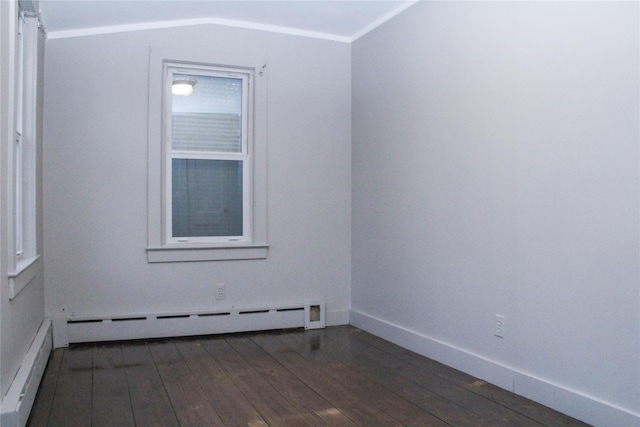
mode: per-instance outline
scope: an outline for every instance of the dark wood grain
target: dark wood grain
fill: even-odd
[[[405,378],[423,385],[436,394],[444,398],[455,402],[474,414],[476,418],[487,420],[490,425],[529,426],[543,425],[536,421],[507,408],[468,390],[448,379],[449,373],[445,376],[440,375],[443,365],[427,364],[420,366],[406,362],[391,354],[382,352],[376,348],[353,340],[350,345],[354,348],[358,348],[361,354],[394,371]]]
[[[267,426],[266,422],[258,413],[249,401],[234,384],[225,372],[204,348],[201,340],[191,341],[184,340],[177,342],[177,348],[185,360],[193,376],[216,410],[225,426]]]
[[[125,371],[123,367],[122,351],[119,345],[100,345],[95,347],[93,353],[92,422],[92,426],[107,426],[120,427],[135,426],[134,417]]]
[[[201,337],[78,345],[52,352],[28,423],[28,427],[163,426],[246,426],[255,427],[342,426],[501,427],[505,426],[548,427],[582,427],[586,424],[386,341],[353,327],[333,327],[319,330],[294,330]]]
[[[444,398],[435,393],[423,384],[418,384],[375,362],[351,347],[348,342],[331,340],[322,335],[318,337],[321,341],[321,347],[334,357],[352,369],[359,375],[370,378],[379,387],[385,388],[429,413],[451,425],[472,427],[491,426],[495,425],[491,418],[487,419],[478,418],[475,413],[467,410],[455,402]],[[305,337],[313,342],[314,338],[313,334],[309,334]]]
[[[452,368],[408,350],[375,336],[364,332],[356,328],[339,327],[328,330],[329,336],[333,337],[349,335],[348,342],[353,343],[363,342],[370,345],[362,351],[369,352],[374,347],[383,351],[382,358],[387,359],[391,357],[400,359],[400,364],[415,367],[420,370],[432,372],[439,377],[445,379],[448,383],[455,384],[492,401],[499,405],[512,410],[536,421],[537,423],[551,427],[561,426],[580,427],[588,427],[589,425],[545,406],[522,397]]]
[[[196,379],[192,374],[182,356],[173,343],[167,342],[150,345],[150,350],[179,422],[183,426],[219,426],[223,425],[222,421]]]
[[[280,341],[280,336],[257,336],[252,339],[287,369],[315,390],[358,425],[369,426],[398,426],[402,424],[386,414],[377,407],[370,405],[363,405],[359,395],[348,390],[344,385],[329,378],[320,366],[307,360],[295,351]]]
[[[447,425],[444,421],[431,414],[403,397],[398,395],[388,388],[377,382],[336,358],[334,352],[327,350],[323,341],[323,336],[316,331],[310,331],[309,333],[289,334],[281,336],[281,341],[293,349],[314,364],[320,366],[325,376],[335,382],[340,384],[359,399],[359,405],[366,404],[374,406],[403,425],[408,426],[427,426],[442,427]]]
[[[93,365],[92,367],[93,346],[80,346],[64,352],[55,394],[52,405],[48,423],[52,426],[83,427],[91,424]]]
[[[53,402],[62,362],[66,350],[59,349],[52,352],[50,356],[30,416],[28,423],[31,427],[44,427],[48,425],[49,417]]]
[[[319,417],[305,409],[297,408],[293,405],[265,380],[260,375],[249,363],[224,340],[210,340],[203,343],[204,347],[225,371],[232,381],[241,392],[252,404],[269,425],[288,426],[312,426],[323,425]]]
[[[352,427],[356,425],[338,409],[332,405],[319,394],[279,363],[249,338],[244,336],[226,339],[234,349],[243,356],[246,361],[276,390],[293,405],[301,410],[313,412],[330,426],[337,426]]]
[[[126,374],[136,425],[141,426],[180,426],[148,347],[148,345],[142,343],[122,347],[123,364]]]

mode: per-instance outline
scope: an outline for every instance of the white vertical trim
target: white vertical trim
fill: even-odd
[[[1,32],[0,38],[2,57],[0,64],[1,86],[0,91],[2,95],[0,99],[0,169],[2,173],[0,181],[0,211],[2,242],[0,262],[6,262],[2,267],[3,284],[8,271],[14,271],[16,266],[14,228],[13,224],[14,208],[14,185],[15,175],[13,165],[15,143],[16,97],[16,87],[17,65],[16,54],[18,11],[17,1],[0,1],[0,9],[2,9],[2,21],[0,27]]]
[[[38,84],[38,70],[42,67],[38,63],[38,53],[39,25],[37,17],[33,16],[23,17],[23,34],[24,50],[22,58],[23,64],[23,103],[22,150],[21,181],[20,185],[22,193],[21,237],[22,238],[21,247],[25,258],[32,258],[37,256],[36,207],[37,168],[38,122],[37,112]]]
[[[69,336],[67,318],[65,317],[55,317],[51,319],[52,325],[52,333],[53,347],[58,348],[69,347]]]
[[[5,397],[2,402],[0,422],[3,427],[25,427],[32,407],[52,349],[52,343],[51,320],[45,320],[41,325],[36,336],[29,349]]]
[[[17,86],[15,98],[15,103],[16,107],[15,114],[15,134],[13,142],[13,154],[12,158],[14,171],[13,179],[14,181],[13,190],[14,204],[13,218],[14,242],[14,255],[16,258],[16,264],[21,258],[24,253],[23,246],[24,239],[23,232],[23,214],[24,210],[23,197],[23,171],[24,153],[23,146],[25,122],[24,112],[25,106],[24,102],[25,96],[25,72],[26,68],[25,59],[25,48],[27,45],[25,41],[25,33],[26,21],[21,11],[17,27],[17,65],[16,82]]]

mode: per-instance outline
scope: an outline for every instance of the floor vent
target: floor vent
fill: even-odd
[[[191,316],[188,314],[180,314],[178,315],[162,315],[155,317],[158,319],[170,319],[187,318]]]
[[[305,321],[304,325],[305,329],[317,329],[324,328],[326,323],[325,318],[325,307],[323,302],[319,302],[317,303],[305,304],[304,309],[305,317]]]
[[[269,310],[250,310],[246,311],[240,311],[239,313],[240,315],[253,314],[269,313],[271,311]]]
[[[231,315],[231,312],[222,312],[220,313],[204,313],[198,314],[199,317],[203,317],[220,316],[226,316]]]
[[[112,322],[131,321],[138,321],[147,320],[147,317],[125,317],[121,318],[115,318],[111,319]]]

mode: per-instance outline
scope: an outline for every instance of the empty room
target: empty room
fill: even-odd
[[[381,1],[1,0],[0,11],[0,426],[312,425],[525,426],[640,427],[640,1]]]

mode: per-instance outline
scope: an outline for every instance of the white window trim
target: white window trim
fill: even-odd
[[[267,84],[266,61],[247,58],[242,52],[218,55],[210,49],[188,48],[179,50],[163,48],[152,48],[150,54],[149,78],[148,169],[148,241],[146,250],[148,262],[173,262],[260,259],[267,258],[267,201],[266,197],[267,129]],[[186,242],[173,242],[166,238],[165,210],[166,206],[165,177],[163,173],[165,159],[163,141],[163,97],[164,67],[166,63],[202,64],[216,67],[242,69],[254,73],[253,101],[253,139],[251,149],[252,188],[253,192],[251,241],[203,242],[192,241]]]
[[[237,152],[203,152],[178,150],[172,149],[170,112],[171,108],[171,97],[167,96],[164,100],[164,133],[165,155],[163,172],[165,188],[171,188],[172,182],[172,160],[177,159],[193,159],[238,160],[242,161],[243,179],[243,231],[241,236],[211,237],[174,237],[172,233],[172,195],[170,191],[165,191],[164,227],[166,243],[206,243],[251,242],[252,238],[253,203],[252,184],[253,149],[249,147],[253,138],[253,98],[254,74],[253,70],[235,69],[206,66],[200,67],[194,67],[187,64],[164,62],[165,74],[164,94],[171,94],[171,83],[174,79],[172,73],[187,74],[197,74],[221,77],[229,77],[229,75],[242,80],[243,84],[242,97],[243,113],[241,150]]]
[[[14,191],[14,210],[13,214],[14,222],[14,251],[16,258],[16,264],[24,256],[23,246],[24,241],[23,232],[23,212],[24,208],[23,201],[23,131],[25,124],[23,119],[24,115],[25,103],[25,68],[27,68],[25,62],[25,49],[27,45],[25,41],[25,19],[21,11],[18,18],[17,47],[17,72],[16,79],[17,83],[16,98],[16,125],[13,152],[14,183],[13,187]]]
[[[25,259],[24,258],[17,262],[15,271],[9,272],[8,276],[9,280],[9,298],[10,300],[16,297],[25,287],[31,283],[31,282],[42,269],[42,261],[40,255]]]
[[[20,10],[16,25],[14,82],[13,99],[14,110],[12,130],[14,140],[8,152],[10,184],[12,191],[10,201],[10,226],[8,230],[9,263],[7,267],[9,282],[9,298],[12,299],[31,282],[41,267],[39,260],[36,224],[37,190],[36,176],[38,125],[37,101],[38,79],[38,53],[39,23],[38,18],[27,12]]]

